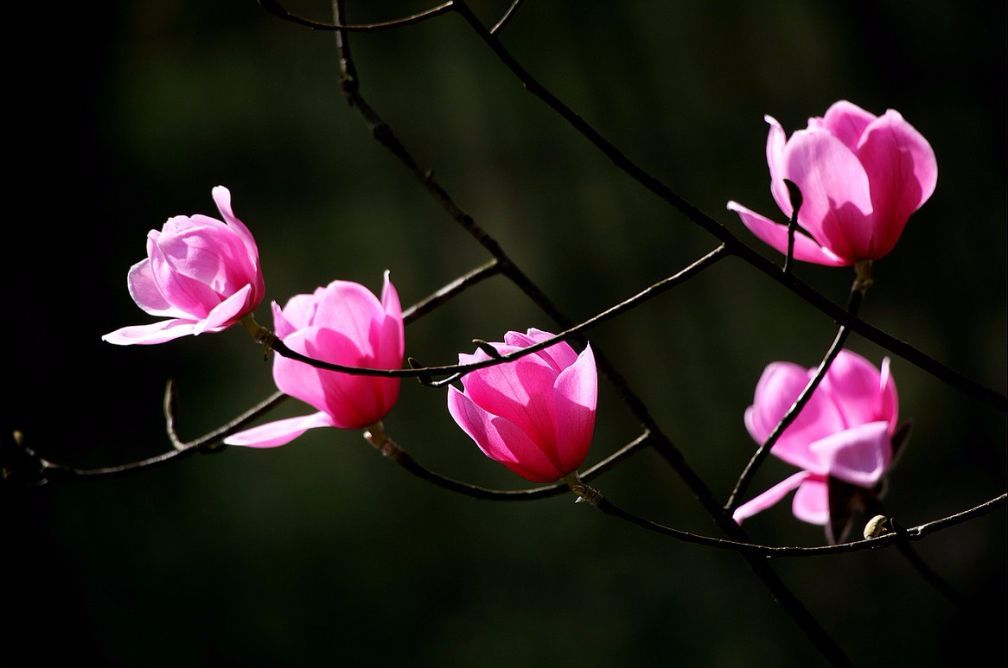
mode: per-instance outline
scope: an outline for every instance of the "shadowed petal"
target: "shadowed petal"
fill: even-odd
[[[804,198],[798,221],[822,244],[839,256],[849,260],[856,260],[870,257],[872,232],[870,216],[873,210],[868,178],[862,165],[853,151],[827,131],[802,130],[795,133],[788,142],[784,154],[784,177],[793,181],[799,188]]]
[[[196,335],[208,331],[219,331],[231,325],[247,312],[250,296],[252,292],[252,286],[247,284],[212,309],[206,318],[198,323],[192,334]]]
[[[131,267],[128,273],[127,282],[129,293],[139,307],[150,315],[165,317],[184,317],[188,315],[168,302],[159,290],[151,272],[149,259],[145,258]]]
[[[813,477],[802,482],[795,495],[792,505],[792,511],[796,518],[813,524],[824,525],[829,521],[829,500],[827,483],[823,478]]]
[[[867,488],[873,487],[882,477],[891,459],[891,445],[887,422],[879,421],[859,425],[821,439],[810,445],[810,451],[819,459],[819,465],[814,472],[835,477],[846,482]]]
[[[737,214],[748,229],[761,240],[782,253],[786,255],[788,247],[788,226],[777,223],[731,200],[726,207]],[[798,260],[829,266],[841,266],[854,263],[839,257],[830,250],[822,247],[814,240],[802,233],[795,231],[793,257]]]

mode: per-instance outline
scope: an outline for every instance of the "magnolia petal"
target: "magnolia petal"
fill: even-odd
[[[185,317],[187,314],[175,307],[166,300],[164,296],[158,288],[151,271],[149,258],[145,258],[132,266],[128,272],[127,283],[129,294],[140,308],[151,315],[163,317]]]
[[[734,201],[730,201],[726,207],[737,214],[748,229],[761,240],[780,252],[786,255],[788,248],[788,226],[777,223],[753,211]],[[821,246],[814,240],[800,232],[796,231],[794,237],[793,257],[798,260],[829,266],[841,266],[854,263],[839,257],[830,250]]]
[[[889,431],[891,435],[894,432],[898,423],[898,394],[895,383],[890,371],[890,357],[885,357],[882,362],[880,375],[881,397],[881,405],[878,412],[879,419],[887,420],[889,425]]]
[[[258,266],[258,249],[253,236],[249,230],[244,224],[233,212],[231,201],[231,193],[225,186],[217,186],[212,189],[212,196],[224,220],[240,237],[250,257],[255,258]]]
[[[184,336],[193,334],[197,323],[191,320],[183,319],[173,319],[146,325],[130,326],[119,329],[102,336],[102,340],[117,345],[145,345],[161,343]]]
[[[870,258],[872,201],[868,177],[863,166],[852,150],[826,130],[802,130],[795,133],[788,142],[784,152],[784,178],[788,178],[798,186],[803,196],[803,202],[799,215],[799,222],[823,245],[839,256],[851,261]]]
[[[575,362],[578,355],[567,341],[559,341],[536,354],[554,368],[558,373]],[[556,336],[552,333],[534,328],[529,328],[526,333],[510,331],[505,334],[505,342],[520,349],[549,340]]]
[[[554,385],[552,412],[555,434],[556,449],[562,472],[566,474],[578,469],[586,457],[593,435],[597,403],[597,371],[592,350],[589,345],[578,357],[575,363],[565,369],[557,378]]]
[[[752,405],[745,413],[745,423],[752,437],[759,443],[765,443],[774,429],[797,399],[811,377],[810,371],[793,363],[783,362],[773,362],[766,367],[757,384]],[[835,406],[819,387],[793,422],[783,433],[771,451],[777,457],[796,466],[807,469],[815,469],[818,461],[809,450],[810,443],[845,428],[842,418]]]
[[[391,407],[384,404],[382,382],[400,382],[393,378],[383,379],[374,376],[356,375],[324,370],[318,370],[319,376],[325,395],[325,409],[333,418],[335,424],[341,428],[362,428],[381,420]],[[347,366],[372,366],[372,358],[360,352],[356,342],[346,337],[343,333],[323,327],[313,327],[305,330],[308,334],[304,340],[306,354],[313,358]]]
[[[231,435],[224,440],[224,444],[259,448],[277,447],[288,443],[301,435],[309,429],[335,426],[330,416],[323,412],[319,412],[308,415],[275,421],[262,425]]]
[[[741,505],[734,511],[732,516],[735,522],[740,524],[745,520],[774,505],[805,481],[811,474],[803,470],[787,478],[751,500]]]
[[[780,123],[771,116],[767,115],[763,117],[769,127],[766,150],[766,156],[771,178],[771,192],[776,202],[784,215],[790,218],[793,211],[789,193],[783,179],[784,170],[783,157],[786,140],[786,135]]]
[[[370,357],[374,355],[373,346],[371,337],[372,323],[382,321],[385,316],[385,311],[378,299],[365,286],[353,282],[336,280],[330,283],[318,297],[314,323],[318,325],[323,325],[328,329],[338,332],[357,345],[363,355]]]
[[[820,464],[814,472],[832,476],[860,487],[871,488],[881,479],[891,459],[891,442],[888,430],[888,422],[878,421],[856,426],[819,440],[809,446],[810,451],[818,458]]]
[[[529,355],[515,361],[488,367],[471,372],[463,378],[463,385],[468,396],[477,404],[494,415],[502,416],[525,431],[532,439],[540,443],[553,442],[554,434],[550,403],[557,374],[549,365],[536,355]]]
[[[875,209],[874,225],[876,232],[875,247],[876,257],[882,257],[891,250],[899,238],[909,216],[931,197],[937,183],[937,165],[934,152],[927,140],[896,111],[890,109],[867,127],[857,147],[857,154],[870,181],[872,202]]]
[[[845,428],[880,420],[881,396],[880,372],[873,364],[863,357],[848,350],[842,350],[835,358],[822,382],[821,386],[836,406],[843,419]]]
[[[163,251],[160,244],[168,235],[162,234],[155,237],[151,235],[148,240],[148,254],[150,261],[151,274],[157,287],[168,302],[195,319],[205,318],[212,308],[221,302],[220,296],[208,286],[177,271],[171,260]]]
[[[841,100],[833,104],[826,112],[821,125],[854,152],[863,133],[866,127],[876,119],[875,115],[845,100]]]
[[[829,520],[829,503],[828,488],[825,479],[814,477],[810,477],[799,486],[792,503],[792,511],[795,517],[803,521],[818,525],[825,525]]]
[[[246,285],[240,289],[211,310],[207,317],[198,323],[193,333],[197,335],[206,331],[214,332],[219,331],[233,324],[243,316],[250,311],[249,306],[249,300],[252,290],[252,285]]]
[[[273,368],[273,379],[279,390],[306,403],[321,411],[327,411],[326,395],[320,376],[322,371],[308,364],[275,354]],[[305,339],[313,334],[311,328],[295,332],[282,340],[290,349],[303,354],[307,354],[307,347]]]

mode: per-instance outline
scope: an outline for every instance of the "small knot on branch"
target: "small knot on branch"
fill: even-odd
[[[0,445],[0,479],[6,484],[21,487],[37,487],[45,484],[49,481],[46,476],[47,462],[30,448],[24,445],[24,433],[15,429]]]
[[[385,457],[397,460],[402,453],[402,449],[388,436],[384,430],[383,424],[379,421],[366,429],[363,434],[365,440],[369,443]]]
[[[873,284],[872,268],[873,264],[872,260],[860,260],[855,263],[855,270],[856,276],[853,289],[864,295]]]
[[[435,387],[433,377],[427,373],[422,373],[416,377],[418,381],[421,385],[428,387]],[[407,363],[411,369],[421,369],[426,366],[413,357],[407,357]]]
[[[472,339],[472,343],[493,359],[502,359],[503,357],[501,353],[491,344],[485,340],[477,338]]]
[[[577,497],[574,503],[580,503],[585,502],[594,507],[597,507],[603,498],[601,492],[582,481],[576,471],[564,479],[567,483],[571,490]]]
[[[876,515],[869,520],[866,524],[863,531],[863,535],[865,539],[871,539],[883,536],[893,532],[893,528],[890,519],[883,515]]]
[[[252,314],[248,314],[241,319],[241,323],[245,328],[256,343],[263,346],[265,350],[264,359],[268,359],[270,354],[279,338],[268,328],[261,325],[257,322]]]

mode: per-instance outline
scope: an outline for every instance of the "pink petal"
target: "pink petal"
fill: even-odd
[[[187,314],[173,306],[164,298],[154,281],[151,271],[149,259],[144,259],[132,266],[128,273],[127,281],[129,294],[141,309],[153,316],[183,317]]]
[[[779,224],[764,217],[733,201],[729,201],[727,208],[737,213],[745,226],[757,237],[783,254],[787,254],[788,242],[788,225]],[[793,256],[795,259],[829,266],[842,266],[852,263],[837,256],[830,250],[822,247],[812,239],[800,232],[795,231]]]
[[[524,478],[538,482],[553,480],[562,477],[558,470],[528,438],[522,430],[502,418],[493,415],[477,405],[468,396],[457,390],[454,386],[449,386],[448,405],[449,412],[455,421],[478,446],[486,456],[506,466],[511,470]]]
[[[224,444],[260,448],[274,447],[284,445],[301,435],[308,429],[335,426],[329,415],[323,412],[319,412],[308,415],[280,420],[261,425],[229,436],[224,440]]]
[[[898,421],[898,395],[895,383],[890,372],[890,359],[886,356],[883,360],[880,374],[881,396],[881,404],[878,414],[879,419],[888,421],[890,435],[895,431]]]
[[[869,258],[872,238],[871,220],[872,204],[868,178],[860,162],[853,152],[838,139],[826,131],[803,130],[795,133],[788,142],[784,154],[784,177],[792,180],[799,188],[803,197],[803,204],[799,214],[799,222],[822,244],[838,256],[850,261]]]
[[[212,196],[225,222],[238,234],[246,248],[249,257],[255,258],[258,266],[258,251],[256,243],[251,233],[241,220],[237,218],[233,212],[231,204],[231,195],[229,190],[223,186],[217,186],[212,189]]]
[[[398,384],[400,380],[393,378],[383,378],[322,370],[316,370],[325,396],[324,408],[333,418],[335,425],[341,428],[361,428],[379,421],[392,406],[384,403],[385,385],[391,383]],[[357,348],[356,343],[337,331],[316,326],[297,332],[291,339],[303,335],[304,354],[325,361],[350,366],[372,366],[372,359]]]
[[[244,255],[244,249],[234,232],[213,220],[217,227],[203,225],[190,228],[176,234],[162,233],[156,242],[175,271],[207,286],[221,296],[230,295],[243,285],[254,282],[255,268]],[[213,221],[201,215],[203,219]]]
[[[919,208],[933,194],[937,179],[937,166],[934,152],[927,140],[896,111],[889,110],[867,127],[857,147],[857,154],[867,174],[871,190],[871,197],[875,212],[876,235],[874,253],[876,258],[886,255],[895,245],[910,215]]]
[[[787,188],[783,181],[784,175],[784,169],[783,156],[786,143],[786,135],[780,123],[773,117],[767,115],[763,118],[769,126],[766,150],[767,161],[771,178],[771,193],[784,215],[790,218],[793,210]]]
[[[273,379],[279,390],[308,404],[321,411],[327,410],[326,394],[320,376],[322,371],[310,365],[275,354],[273,368]],[[284,339],[284,343],[293,350],[302,354],[307,354],[306,338],[314,335],[314,331],[306,329],[294,333]]]
[[[215,332],[228,327],[252,310],[253,305],[249,304],[253,286],[246,284],[245,286],[213,308],[206,318],[198,323],[193,333],[197,335],[206,331]]]
[[[855,152],[859,140],[862,136],[866,127],[876,119],[875,115],[845,100],[841,100],[833,104],[827,111],[824,117],[822,125],[826,129],[851,150]]]
[[[803,521],[818,525],[826,525],[829,520],[829,506],[828,485],[824,479],[817,477],[811,477],[799,486],[792,503],[792,511],[795,517]]]
[[[381,301],[386,316],[402,319],[402,312],[400,300],[396,289],[390,278],[390,271],[386,270],[384,273]]]
[[[745,412],[745,423],[750,434],[758,443],[764,443],[799,395],[811,377],[810,371],[792,363],[776,362],[768,365],[759,379],[754,395],[754,404]],[[809,451],[810,443],[845,428],[842,418],[832,401],[825,395],[820,387],[812,396],[796,419],[784,432],[771,451],[774,455],[787,462],[805,469],[815,468],[817,460]]]
[[[826,474],[852,484],[868,488],[872,487],[881,479],[891,459],[891,445],[887,422],[879,421],[853,427],[822,439],[810,445],[810,449],[820,462],[815,473]]]
[[[561,341],[541,351],[536,354],[551,366],[558,373],[575,362],[578,355],[566,341]],[[534,328],[530,328],[526,333],[511,331],[507,332],[504,337],[506,343],[517,348],[524,348],[554,338],[555,334]]]
[[[340,333],[355,344],[365,356],[374,356],[371,335],[372,323],[381,323],[385,317],[385,311],[378,299],[366,288],[361,284],[345,281],[333,281],[318,296],[314,324]]]
[[[478,405],[492,414],[502,416],[525,431],[535,441],[541,443],[553,443],[555,434],[551,412],[551,397],[557,374],[550,366],[536,355],[531,355],[518,360],[473,371],[463,378],[463,385],[467,395]]]
[[[851,427],[881,419],[882,390],[879,370],[865,358],[848,350],[842,350],[831,365],[821,385],[823,389],[832,399],[843,418],[845,427]]]
[[[802,471],[791,476],[749,501],[739,506],[733,513],[733,518],[736,523],[740,524],[745,520],[774,505],[805,481],[812,474]]]
[[[158,289],[168,302],[195,319],[205,318],[212,308],[221,302],[220,296],[208,286],[178,272],[160,247],[160,242],[166,235],[162,234],[157,236],[149,235],[148,244],[148,252],[152,277]]]
[[[586,457],[593,435],[597,403],[597,374],[594,356],[589,345],[577,359],[575,363],[566,368],[557,378],[554,385],[552,412],[554,424],[556,448],[562,472],[569,473],[578,469]]]
[[[274,321],[277,336],[283,338],[293,331],[313,325],[318,304],[325,292],[325,288],[317,288],[313,294],[298,294],[289,299],[281,311],[275,303],[273,307]]]
[[[101,336],[103,341],[118,345],[145,345],[161,343],[194,333],[196,323],[190,320],[182,319],[173,319],[146,325],[125,327]]]

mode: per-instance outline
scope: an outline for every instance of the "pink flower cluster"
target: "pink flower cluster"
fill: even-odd
[[[772,194],[786,217],[793,213],[784,179],[795,182],[804,198],[797,220],[802,231],[794,238],[794,258],[826,265],[845,265],[881,258],[893,249],[910,215],[930,197],[936,184],[936,161],[928,142],[893,109],[878,117],[842,100],[789,138],[770,116],[767,152]],[[573,486],[593,437],[597,407],[597,370],[590,345],[579,353],[563,340],[513,360],[493,361],[551,340],[553,334],[531,328],[524,333],[509,330],[492,348],[459,355],[459,364],[494,362],[461,375],[462,390],[450,386],[446,402],[452,418],[486,456],[535,483],[567,479]],[[168,320],[119,329],[102,337],[113,344],[156,344],[189,334],[221,331],[241,320],[253,331],[261,331],[250,316],[265,296],[256,240],[232,211],[228,189],[218,186],[212,193],[223,221],[203,215],[176,216],[148,234],[147,257],[129,269],[128,292],[143,311]],[[898,401],[887,358],[879,369],[859,355],[842,350],[800,414],[775,444],[771,453],[801,470],[735,510],[738,523],[771,506],[794,490],[793,513],[801,520],[822,525],[835,524],[833,490],[843,485],[873,492],[892,463]],[[386,272],[380,299],[359,283],[340,281],[291,298],[283,308],[272,303],[275,335],[287,349],[314,359],[345,366],[392,370],[402,368],[405,324],[398,295]],[[401,382],[395,377],[335,372],[277,355],[272,376],[279,390],[312,406],[316,412],[265,424],[228,436],[225,443],[261,448],[285,445],[313,427],[356,429],[376,426],[396,404]],[[755,441],[764,443],[815,371],[777,361],[765,368],[744,422]],[[754,234],[783,253],[788,250],[788,228],[731,201],[728,205]]]

